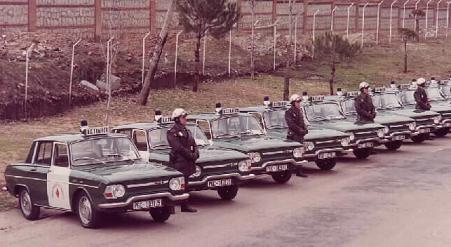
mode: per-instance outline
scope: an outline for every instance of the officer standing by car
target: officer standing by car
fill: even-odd
[[[199,156],[199,152],[194,138],[192,134],[186,127],[187,121],[187,117],[188,113],[184,109],[178,108],[173,111],[172,118],[175,123],[173,127],[167,132],[167,139],[169,144],[171,148],[170,157],[170,166],[184,174],[185,180],[185,191],[189,192],[188,191],[188,181],[189,177],[195,172],[195,163]],[[197,212],[197,210],[192,208],[188,206],[188,202],[187,201],[182,204],[181,209],[182,212]]]
[[[360,122],[374,122],[374,118],[376,117],[376,113],[375,108],[373,104],[371,96],[369,94],[369,84],[366,82],[361,82],[359,86],[360,93],[355,99],[355,108],[358,115],[357,120]]]
[[[304,137],[308,132],[307,125],[305,124],[301,106],[301,102],[303,101],[303,98],[297,94],[295,94],[290,97],[290,102],[291,106],[285,113],[285,118],[288,128],[287,139],[303,143]],[[302,168],[303,167],[299,166],[296,175],[300,177],[307,177],[307,175],[302,172]]]
[[[421,110],[430,110],[431,108],[426,91],[424,88],[426,83],[426,80],[423,78],[419,78],[417,81],[417,88],[414,94],[414,96],[416,103],[416,109]]]

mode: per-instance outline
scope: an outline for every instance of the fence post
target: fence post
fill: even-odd
[[[391,4],[390,8],[390,12],[389,27],[389,41],[390,45],[392,41],[392,32],[393,26],[392,28],[393,22],[393,8],[394,4],[399,0],[394,0]],[[398,18],[399,20],[399,15]]]
[[[29,59],[30,53],[34,47],[34,42],[26,51],[26,59],[25,83],[25,90],[24,107],[24,111],[25,119],[28,119],[28,111],[27,107],[28,103],[28,96],[29,72]]]
[[[435,37],[438,38],[439,26],[439,10],[440,4],[442,1],[443,0],[439,0],[437,3],[437,8],[435,13],[436,19],[436,26]]]
[[[358,23],[360,15],[359,12],[360,4],[360,0],[358,0],[356,4],[355,5],[355,13],[354,28],[354,32],[358,32]]]
[[[179,31],[176,35],[176,45],[175,50],[174,73],[174,80],[173,85],[175,89],[177,86],[177,70],[178,56],[179,42],[179,38],[180,34],[184,31]]]
[[[29,0],[28,3],[28,30],[29,32],[33,32],[36,31],[37,15],[37,7],[36,0]]]
[[[361,39],[361,48],[365,47],[364,46],[364,36],[365,20],[365,10],[369,3],[368,2],[363,6],[362,13],[362,22]]]
[[[448,38],[449,26],[450,22],[449,7],[451,3],[451,2],[447,2],[447,8],[446,23],[446,38]]]
[[[315,37],[316,21],[316,16],[319,12],[318,8],[313,15],[313,19],[312,36],[312,59],[314,58],[315,50]]]
[[[102,21],[101,4],[101,0],[95,0],[95,26],[94,37],[96,41],[100,41],[102,29]]]
[[[303,28],[302,32],[304,35],[307,31],[308,12],[309,0],[304,0],[303,5],[304,5],[303,20]]]
[[[346,32],[346,36],[347,40],[349,38],[349,34],[350,20],[350,11],[351,9],[354,5],[354,3],[351,3],[347,8],[347,23]]]
[[[428,29],[428,24],[429,14],[428,16],[429,9],[429,5],[432,0],[430,0],[426,3],[425,24],[425,39],[427,39]]]
[[[154,31],[156,27],[156,0],[150,0],[149,3],[149,27],[150,31]]]
[[[146,58],[146,40],[147,38],[150,34],[150,32],[149,32],[145,34],[145,35],[142,39],[142,72],[142,76],[141,85],[144,85],[145,75],[145,68],[146,62],[145,64]]]
[[[381,8],[381,6],[384,1],[385,0],[382,0],[382,1],[378,3],[377,8],[377,19],[376,26],[377,24],[376,31],[376,43],[377,45],[379,44],[379,40],[380,24]]]
[[[278,2],[277,0],[273,0],[272,5],[272,22],[274,23],[277,17],[277,2]]]
[[[71,107],[72,101],[72,92],[73,78],[74,68],[75,52],[75,48],[81,41],[81,39],[80,39],[75,42],[72,47],[71,62],[70,75],[69,92],[69,96],[68,103],[69,107]]]

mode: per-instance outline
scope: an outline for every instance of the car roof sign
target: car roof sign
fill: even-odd
[[[238,114],[240,112],[239,108],[226,108],[222,109],[221,113],[224,115],[229,115]]]
[[[286,107],[289,103],[288,101],[275,101],[277,102],[272,102],[272,103],[271,107],[274,108],[282,108]]]
[[[351,92],[347,92],[346,96],[349,97],[355,97],[359,95],[359,91],[349,91]]]
[[[401,90],[408,90],[412,88],[412,84],[401,84],[400,87]]]
[[[386,88],[384,87],[377,87],[375,88],[374,89],[374,93],[381,93],[385,92]]]
[[[97,127],[91,128],[87,127],[89,128],[85,128],[82,130],[82,134],[86,136],[100,135],[104,135],[109,133],[109,128],[107,127]]]
[[[158,124],[167,124],[174,123],[173,119],[170,117],[162,117],[158,120]]]
[[[322,95],[318,95],[316,96],[312,96],[311,98],[312,102],[319,102],[324,101],[324,98],[326,98]]]

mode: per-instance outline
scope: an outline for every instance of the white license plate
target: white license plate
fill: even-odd
[[[325,153],[320,153],[318,157],[320,159],[327,159],[334,158],[336,157],[336,153],[334,152],[327,152]]]
[[[208,181],[207,184],[208,187],[211,188],[219,187],[230,186],[232,185],[232,179],[230,178],[226,178],[228,179],[223,179]]]
[[[374,146],[375,145],[371,142],[365,142],[367,143],[362,143],[358,145],[358,148],[370,148]]]
[[[273,172],[284,171],[288,170],[288,166],[287,164],[283,164],[281,165],[277,165],[267,166],[266,169],[267,172]]]
[[[162,199],[153,199],[155,200],[151,200],[135,202],[133,204],[133,210],[143,210],[147,209],[154,208],[162,207],[163,205]]]
[[[444,123],[445,127],[451,127],[451,123],[445,123],[445,125]]]
[[[397,135],[392,138],[395,140],[404,140],[405,138],[405,136],[403,135]]]
[[[425,129],[421,129],[420,128],[419,133],[430,133],[430,129],[428,128],[423,128]]]

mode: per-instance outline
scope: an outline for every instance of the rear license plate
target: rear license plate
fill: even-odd
[[[423,128],[425,129],[421,129],[420,128],[419,133],[430,133],[430,129],[428,128]]]
[[[281,165],[277,165],[267,166],[266,169],[267,172],[275,172],[284,171],[288,170],[288,164],[283,164]]]
[[[318,157],[320,159],[327,159],[334,158],[336,157],[336,153],[334,152],[327,152],[325,153],[320,153]]]
[[[162,199],[153,199],[155,200],[151,200],[135,202],[133,204],[133,210],[143,210],[147,209],[154,208],[162,207],[163,205]]]
[[[371,142],[365,142],[367,143],[362,143],[358,145],[358,148],[370,148],[374,146],[375,145]]]
[[[207,184],[208,187],[211,188],[219,187],[230,186],[232,185],[232,179],[230,178],[226,178],[228,179],[223,179],[208,181]]]
[[[396,135],[398,136],[394,136],[393,139],[396,140],[404,140],[405,138],[405,136],[403,135]]]

